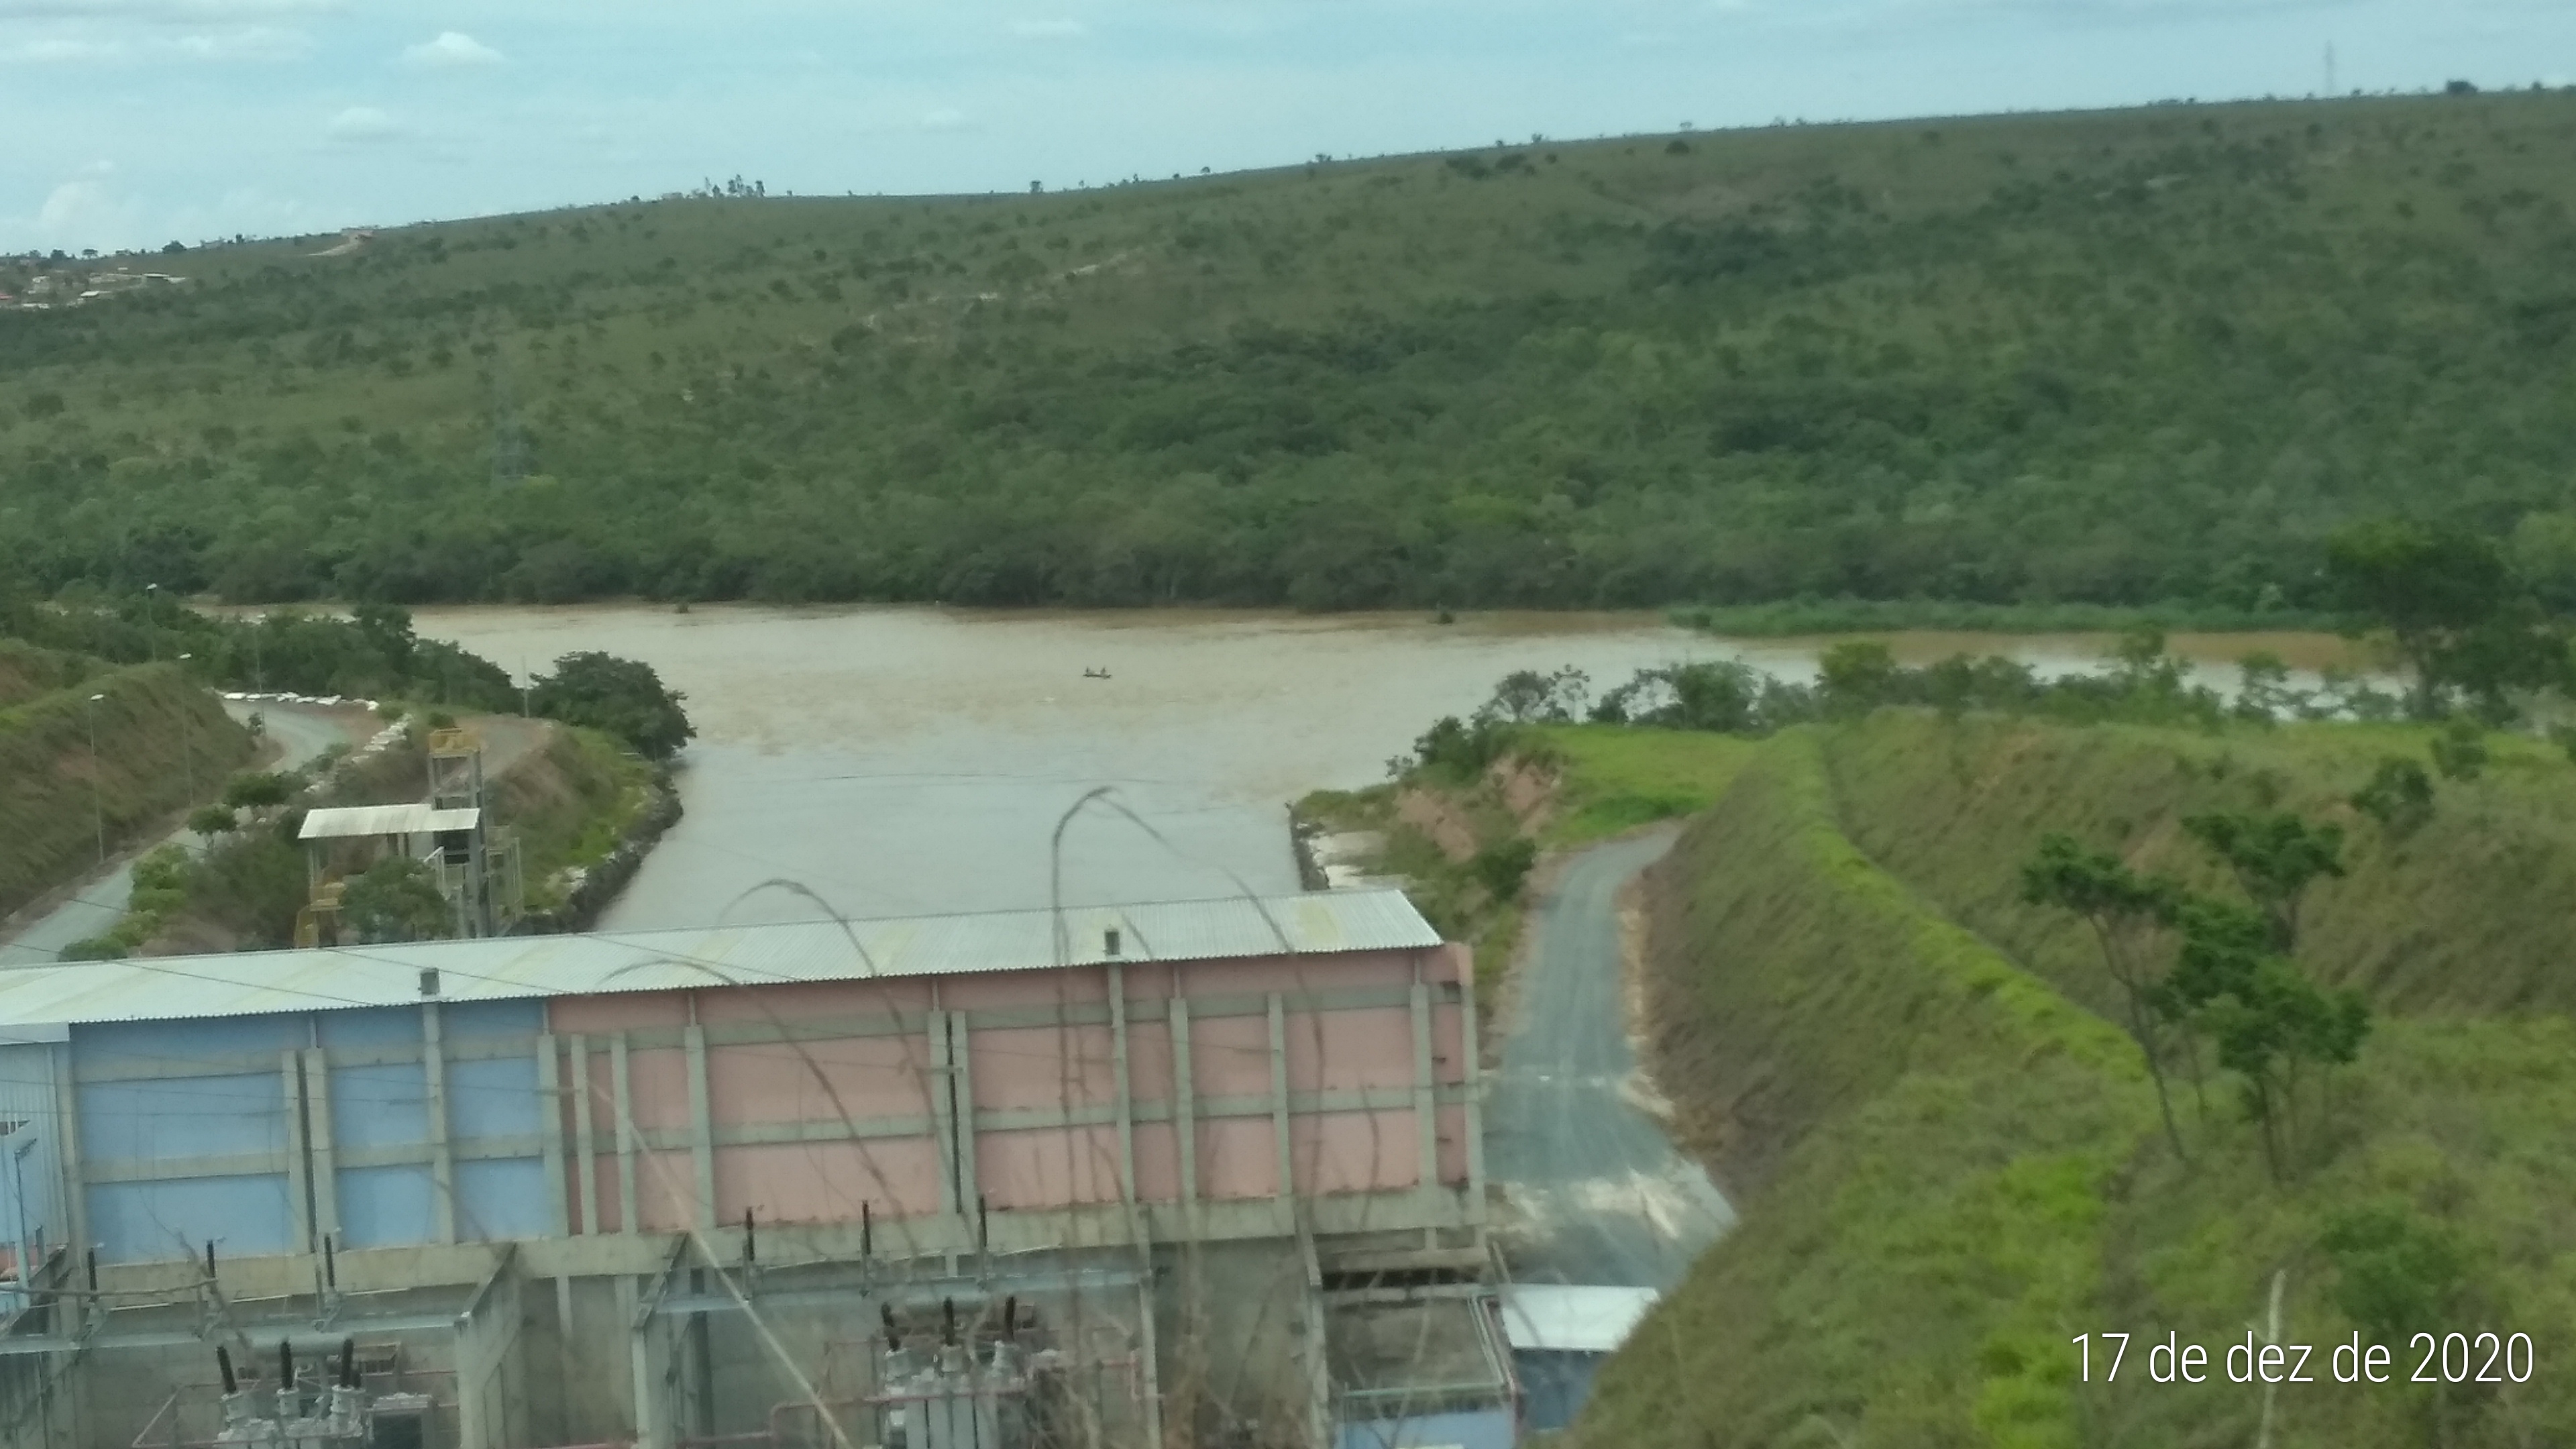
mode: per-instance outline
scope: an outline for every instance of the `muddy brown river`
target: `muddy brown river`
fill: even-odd
[[[1577,665],[1603,690],[1644,666],[1734,656],[1787,675],[1811,674],[1817,641],[1727,641],[1672,627],[1653,615],[1480,614],[1444,626],[1421,614],[1308,616],[1260,612],[998,613],[903,607],[821,610],[617,605],[421,610],[416,626],[523,674],[573,650],[594,650],[646,660],[682,692],[699,733],[679,773],[687,818],[667,836],[603,924],[620,930],[816,917],[824,907],[771,882],[792,880],[842,915],[875,916],[964,911],[1295,890],[1285,805],[1311,788],[1369,785],[1433,717],[1471,710],[1509,670]],[[2092,667],[2106,642],[2086,636],[1898,636],[1900,653],[1924,659],[1966,649],[2008,653],[2049,671]],[[2323,663],[2331,639],[2177,639],[2178,650],[2219,667],[2250,648],[2270,648],[2299,664]],[[1101,786],[1109,792],[1062,824],[1067,810]]]

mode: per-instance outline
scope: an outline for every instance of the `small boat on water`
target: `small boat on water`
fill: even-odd
[[[1111,673],[1106,667],[1096,669],[1086,668],[1083,673],[1083,678],[1105,680],[1111,678]]]

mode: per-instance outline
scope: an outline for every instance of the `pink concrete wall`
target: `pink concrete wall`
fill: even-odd
[[[1198,1141],[1197,1164],[1201,1180],[1201,1196],[1211,1199],[1269,1198],[1278,1194],[1278,1179],[1272,1123],[1267,1117],[1202,1120],[1197,1125]]]
[[[864,1203],[881,1219],[933,1214],[940,1209],[941,1163],[933,1139],[925,1137],[850,1142],[737,1145],[718,1149],[715,1156],[718,1218],[721,1223],[739,1223],[748,1208],[762,1221],[798,1223],[850,1222],[861,1218]]]
[[[1116,1101],[1115,1042],[1110,1026],[976,1029],[969,1040],[969,1061],[974,1105],[980,1112],[1113,1105]]]
[[[1231,1016],[1196,1019],[1191,1022],[1193,1082],[1200,1097],[1267,1095],[1272,1086],[1268,1026],[1264,1017]]]
[[[718,1220],[851,1221],[865,1202],[882,1219],[937,1212],[944,1168],[931,1124],[937,1079],[926,1025],[929,1011],[1101,1011],[1110,972],[1091,967],[938,978],[787,984],[558,999],[549,1004],[553,1030],[591,1035],[591,1095],[562,1109],[569,1202],[587,1169],[599,1210],[590,1231],[623,1230],[608,1037],[616,1032],[737,1024],[900,1023],[903,1031],[780,1044],[711,1044],[705,1056],[712,1129],[720,1135],[810,1124],[827,1130],[908,1128],[864,1139],[723,1145],[714,1151]],[[1106,1023],[977,1026],[966,1046],[972,1102],[979,1114],[1115,1109],[1115,1035]],[[1229,1001],[1409,986],[1418,967],[1433,981],[1455,980],[1472,967],[1463,948],[1321,957],[1127,966],[1122,973],[1132,1014],[1153,1013],[1174,993]],[[994,1207],[1005,1210],[1116,1202],[1120,1195],[1119,1147],[1114,1124],[976,1130],[976,1185]],[[1400,1006],[1289,1011],[1283,1023],[1292,1093],[1410,1090],[1415,1080],[1411,1010]],[[1290,1134],[1297,1191],[1325,1194],[1415,1187],[1420,1170],[1411,1108],[1295,1115]],[[1132,1111],[1132,1138],[1139,1199],[1157,1203],[1180,1199],[1175,1042],[1166,1020],[1130,1020],[1127,1048]],[[1267,1016],[1199,1014],[1192,1018],[1190,1085],[1203,1115],[1216,1097],[1266,1101],[1272,1085]],[[1262,1199],[1279,1193],[1273,1122],[1267,1113],[1197,1120],[1198,1193],[1212,1199]],[[631,1102],[639,1129],[684,1134],[691,1126],[688,1056],[681,1048],[634,1046],[629,1051]],[[637,1218],[646,1230],[675,1230],[695,1217],[696,1175],[690,1151],[642,1153]],[[1432,1027],[1435,1078],[1453,1084],[1466,1076],[1464,1019],[1457,1005],[1435,1005]],[[1465,1181],[1465,1110],[1446,1106],[1437,1115],[1440,1177]],[[590,1164],[573,1159],[576,1128],[586,1110],[597,1154]]]
[[[976,1139],[976,1186],[993,1208],[1028,1209],[1077,1204],[1115,1203],[1121,1199],[1119,1146],[1114,1125],[1085,1125],[1068,1128],[980,1132]]]
[[[1415,1114],[1411,1109],[1293,1116],[1290,1123],[1292,1162],[1299,1193],[1308,1195],[1404,1189],[1420,1184]]]
[[[1132,1130],[1138,1195],[1140,1200],[1151,1202],[1177,1202],[1181,1196],[1177,1127],[1169,1122],[1138,1123]]]
[[[929,1045],[925,1037],[878,1037],[770,1045],[739,1044],[712,1048],[707,1053],[710,1110],[720,1126],[827,1120],[852,1122],[882,1117],[927,1117],[933,1108]]]
[[[1339,1091],[1373,1087],[1411,1087],[1415,1081],[1412,1017],[1408,1007],[1389,1008],[1287,1014],[1283,1024],[1290,1092]]]

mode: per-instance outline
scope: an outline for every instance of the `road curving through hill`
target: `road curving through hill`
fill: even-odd
[[[1506,1259],[1520,1281],[1670,1289],[1736,1218],[1732,1207],[1699,1166],[1678,1150],[1642,1102],[1648,1099],[1628,1027],[1619,901],[1624,886],[1671,847],[1670,829],[1597,845],[1567,859],[1529,915],[1529,948],[1485,1114],[1487,1166],[1507,1205]]]

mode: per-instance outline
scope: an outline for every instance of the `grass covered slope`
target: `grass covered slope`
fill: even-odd
[[[2088,929],[2068,915],[2023,904],[2017,871],[2041,833],[2063,830],[2090,848],[2117,852],[2141,870],[2168,870],[2214,890],[2223,879],[2180,827],[2185,815],[2218,810],[2287,809],[2344,829],[2346,878],[2319,882],[2303,910],[2299,960],[2319,981],[2363,988],[2382,1009],[2456,1013],[2576,1009],[2576,971],[2563,930],[2543,929],[2555,904],[2576,903],[2576,774],[2564,752],[2517,734],[2489,736],[2490,761],[2476,780],[2437,779],[2432,815],[2413,830],[2393,831],[2349,803],[2385,758],[2408,758],[2432,774],[2430,728],[2307,725],[2207,736],[2112,725],[2078,731],[1988,717],[1949,724],[1889,712],[1832,738],[1825,755],[1842,821],[1856,844],[1955,918],[2097,1009],[2111,1010],[2116,995]]]
[[[1835,830],[1812,740],[1777,739],[1654,871],[1652,937],[1662,1075],[1746,1216],[1607,1368],[1578,1438],[1587,1445],[1828,1443],[1817,1420],[1862,1443],[2073,1443],[2076,1411],[2055,1370],[2060,1329],[2101,1294],[2105,1225],[2099,1198],[2154,1123],[2152,1100],[2120,1034],[2022,974],[1872,868]]]
[[[151,259],[191,281],[0,322],[0,551],[48,591],[76,578],[274,600],[322,594],[404,600],[594,596],[941,599],[959,603],[1648,604],[1830,597],[2276,609],[2310,604],[2320,537],[2348,516],[2435,508],[2521,541],[2561,607],[2576,606],[2576,398],[2562,384],[2576,345],[2574,95],[2553,93],[2201,107],[1552,143],[1029,197],[684,199],[389,230],[354,248],[303,238]]]
[[[2207,1116],[2190,1115],[2186,1164],[2164,1142],[2139,1054],[2123,1034],[1943,912],[1932,889],[1884,869],[1853,841],[1853,821],[1962,759],[1962,818],[1942,833],[1937,808],[1907,822],[1936,839],[1903,855],[1956,890],[1988,860],[2010,878],[2042,829],[2063,827],[2061,792],[2146,802],[2155,789],[2125,776],[2129,751],[2183,748],[2183,738],[2015,725],[2012,748],[1987,751],[1991,727],[1902,716],[1771,740],[1652,877],[1652,965],[1663,1085],[1745,1213],[1742,1226],[1710,1252],[1607,1368],[1574,1441],[1584,1446],[2157,1445],[2255,1443],[2264,1410],[2260,1386],[2152,1384],[2133,1355],[2117,1383],[2079,1382],[2074,1334],[2118,1331],[2208,1345],[2214,1360],[2261,1317],[2278,1274],[2288,1342],[2343,1343],[2395,1258],[2351,1250],[2355,1223],[2402,1223],[2417,1295],[2400,1308],[2438,1329],[2524,1331],[2541,1345],[2576,1340],[2576,1166],[2560,1148],[2576,1134],[2576,1031],[2564,1014],[2385,1016],[2337,1084],[2320,1160],[2280,1185],[2216,1082]],[[2531,1382],[2449,1392],[2406,1386],[2284,1385],[2273,1404],[2273,1446],[2498,1446],[2558,1442],[2576,1432],[2576,1387],[2544,1354]],[[2429,893],[2478,891],[2475,859],[2417,859]],[[2509,915],[2504,929],[2554,939],[2558,913],[2536,898]],[[2316,941],[2334,939],[2357,900],[2311,905]],[[1856,758],[1870,767],[1870,806],[1855,803]],[[2288,731],[2263,737],[2287,756],[2309,746]],[[2343,740],[2312,745],[2321,772]]]
[[[250,735],[226,715],[214,695],[186,679],[176,665],[146,665],[101,673],[0,709],[0,915],[13,911],[48,889],[67,883],[97,865],[100,817],[111,854],[188,803],[187,790],[191,759],[200,793],[211,794],[232,767],[249,757]],[[77,666],[38,651],[0,653],[0,671],[24,679],[28,668],[77,671]],[[95,770],[91,745],[93,710],[96,729]],[[107,696],[93,707],[90,694]]]

